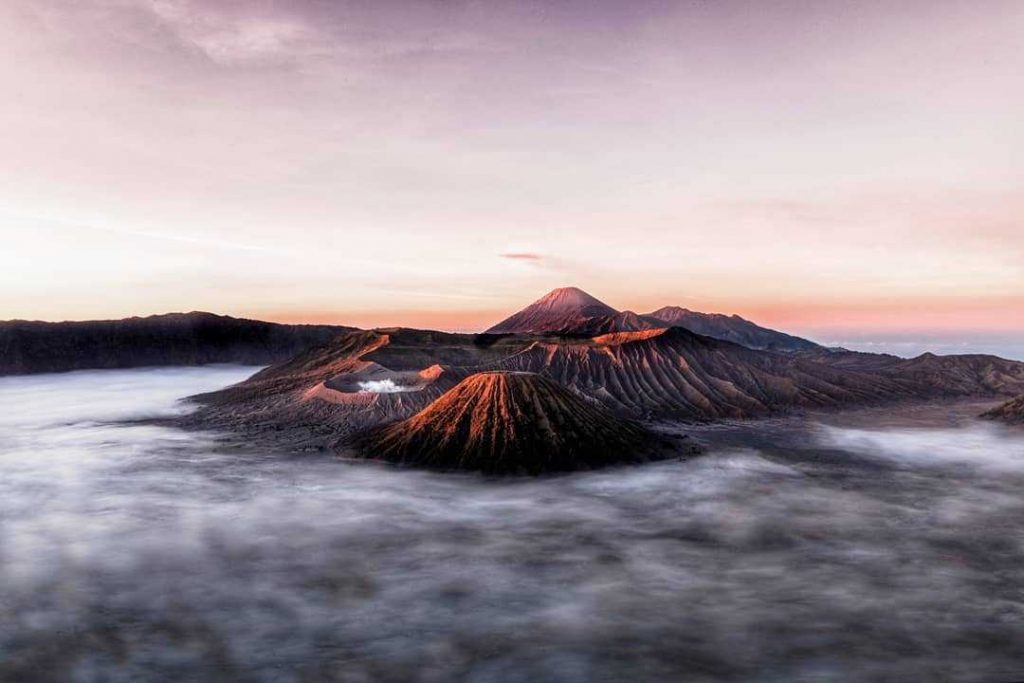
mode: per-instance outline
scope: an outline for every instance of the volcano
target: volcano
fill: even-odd
[[[202,407],[176,420],[185,427],[243,432],[247,441],[303,451],[349,444],[361,434],[374,434],[364,455],[443,468],[456,466],[487,471],[551,471],[648,458],[636,449],[615,450],[636,434],[633,420],[682,421],[765,417],[799,411],[911,401],[951,400],[965,398],[1007,399],[1024,394],[1024,363],[983,355],[941,356],[927,354],[911,359],[819,347],[798,351],[759,350],[663,323],[644,330],[619,330],[606,314],[609,307],[578,289],[557,290],[495,328],[562,329],[575,323],[577,332],[465,334],[395,328],[348,332],[220,391],[193,397]],[[639,325],[628,312],[611,316]],[[589,426],[605,420],[611,432]]]
[[[578,288],[574,287],[565,287],[553,290],[525,308],[487,330],[488,334],[507,333],[540,333],[574,329],[595,318],[612,319],[619,315],[618,311]]]
[[[531,474],[588,469],[620,463],[643,462],[671,455],[667,441],[634,422],[617,417],[600,406],[589,403],[550,379],[527,372],[480,372],[467,377],[419,413],[401,422],[373,430],[356,440],[357,447],[365,457],[432,468],[479,471],[490,474]]]
[[[519,335],[468,335],[396,328],[348,333],[281,364],[267,368],[242,383],[194,398],[203,407],[178,419],[188,427],[246,432],[248,440],[298,449],[327,448],[368,429],[411,418],[468,377],[489,371],[536,373],[559,384],[573,395],[625,419],[696,420],[763,417],[798,410],[867,405],[908,400],[1015,397],[1024,394],[1024,363],[987,356],[923,356],[915,359],[829,350],[788,353],[760,351],[672,327],[640,331],[607,333],[590,338]],[[367,392],[366,383],[389,381],[404,390],[393,393]]]
[[[707,314],[675,306],[666,306],[650,313],[641,315],[630,311],[618,311],[579,288],[566,287],[553,290],[525,308],[487,330],[488,334],[551,334],[565,336],[586,337],[617,332],[632,332],[669,327],[681,327],[694,333],[720,340],[733,342],[752,349],[788,352],[822,350],[820,345],[805,339],[760,326],[737,315]]]
[[[699,312],[676,306],[666,306],[641,317],[647,321],[661,321],[667,325],[682,327],[698,334],[735,343],[757,350],[789,351],[803,351],[823,348],[812,341],[760,326],[737,315],[729,315]]]

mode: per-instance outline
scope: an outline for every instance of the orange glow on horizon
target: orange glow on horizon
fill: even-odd
[[[811,329],[819,333],[888,333],[912,330],[949,333],[986,331],[1024,334],[1024,295],[989,299],[951,300],[937,297],[910,300],[850,302],[844,301],[744,304],[731,305],[720,300],[713,303],[663,301],[659,304],[640,307],[616,306],[616,302],[602,299],[617,309],[645,313],[665,305],[676,305],[707,313],[735,314],[762,325],[793,333]],[[505,309],[483,310],[453,310],[439,311],[410,309],[351,312],[295,309],[290,311],[248,311],[245,316],[286,323],[314,323],[348,325],[363,328],[398,326],[449,331],[476,332],[484,330],[532,302],[535,296]]]
[[[413,310],[355,311],[347,313],[339,311],[321,311],[296,309],[292,311],[246,311],[243,317],[247,317],[275,322],[294,324],[309,323],[343,325],[367,329],[390,327],[404,327],[433,330],[460,332],[477,332],[488,328],[510,314],[499,311],[447,311]]]

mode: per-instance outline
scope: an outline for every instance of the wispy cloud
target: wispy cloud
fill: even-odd
[[[507,259],[534,262],[540,262],[544,260],[544,256],[540,254],[531,252],[511,252],[509,253],[504,253],[500,254],[501,257]]]

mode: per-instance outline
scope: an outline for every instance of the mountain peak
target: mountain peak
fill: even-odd
[[[686,316],[695,313],[689,309],[680,306],[670,305],[658,309],[646,315],[672,322],[676,319],[680,319]]]
[[[567,307],[576,307],[599,306],[614,311],[613,309],[583,290],[579,288],[571,286],[555,288],[532,304],[535,305],[545,303]]]
[[[617,418],[601,406],[589,403],[550,379],[534,373],[489,371],[470,375],[412,418],[373,431],[363,437],[359,445],[367,456],[401,463],[446,469],[466,469],[498,474],[526,473],[530,474],[583,469],[623,462],[641,462],[657,456],[662,444],[658,438],[637,424]]]
[[[562,287],[551,291],[522,310],[486,331],[490,333],[535,333],[550,332],[573,328],[589,318],[617,316],[618,311],[577,287]]]

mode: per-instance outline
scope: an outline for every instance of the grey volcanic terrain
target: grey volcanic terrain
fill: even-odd
[[[660,321],[666,324],[685,328],[698,334],[736,343],[755,349],[785,351],[803,351],[823,348],[809,340],[762,327],[737,315],[711,314],[698,312],[676,306],[666,306],[643,316],[645,319]]]
[[[218,363],[261,365],[283,361],[311,347],[325,343],[352,328],[326,325],[289,325],[242,319],[199,312],[169,314],[119,320],[68,322],[10,321],[0,322],[0,375],[15,375],[89,369],[104,369],[155,366],[188,366]]]
[[[469,376],[413,417],[369,432],[356,443],[367,457],[434,468],[474,470],[490,474],[537,474],[545,472],[580,470],[615,464],[644,462],[672,454],[666,442],[636,423],[618,418],[599,405],[586,400],[550,379],[533,373],[509,372],[481,372]]]
[[[185,420],[192,425],[241,431],[251,440],[276,442],[292,448],[334,448],[367,431],[412,417],[469,376],[494,371],[532,373],[546,377],[582,399],[624,419],[684,421],[763,417],[807,409],[828,409],[909,401],[974,398],[997,399],[1024,394],[1024,363],[979,355],[941,357],[928,354],[913,359],[820,349],[797,352],[772,352],[700,335],[676,326],[588,335],[561,332],[568,321],[586,320],[601,303],[583,292],[558,290],[542,301],[556,299],[559,306],[532,306],[514,319],[533,329],[547,318],[557,331],[474,335],[444,333],[397,328],[351,332],[225,390],[195,398],[204,405]]]

